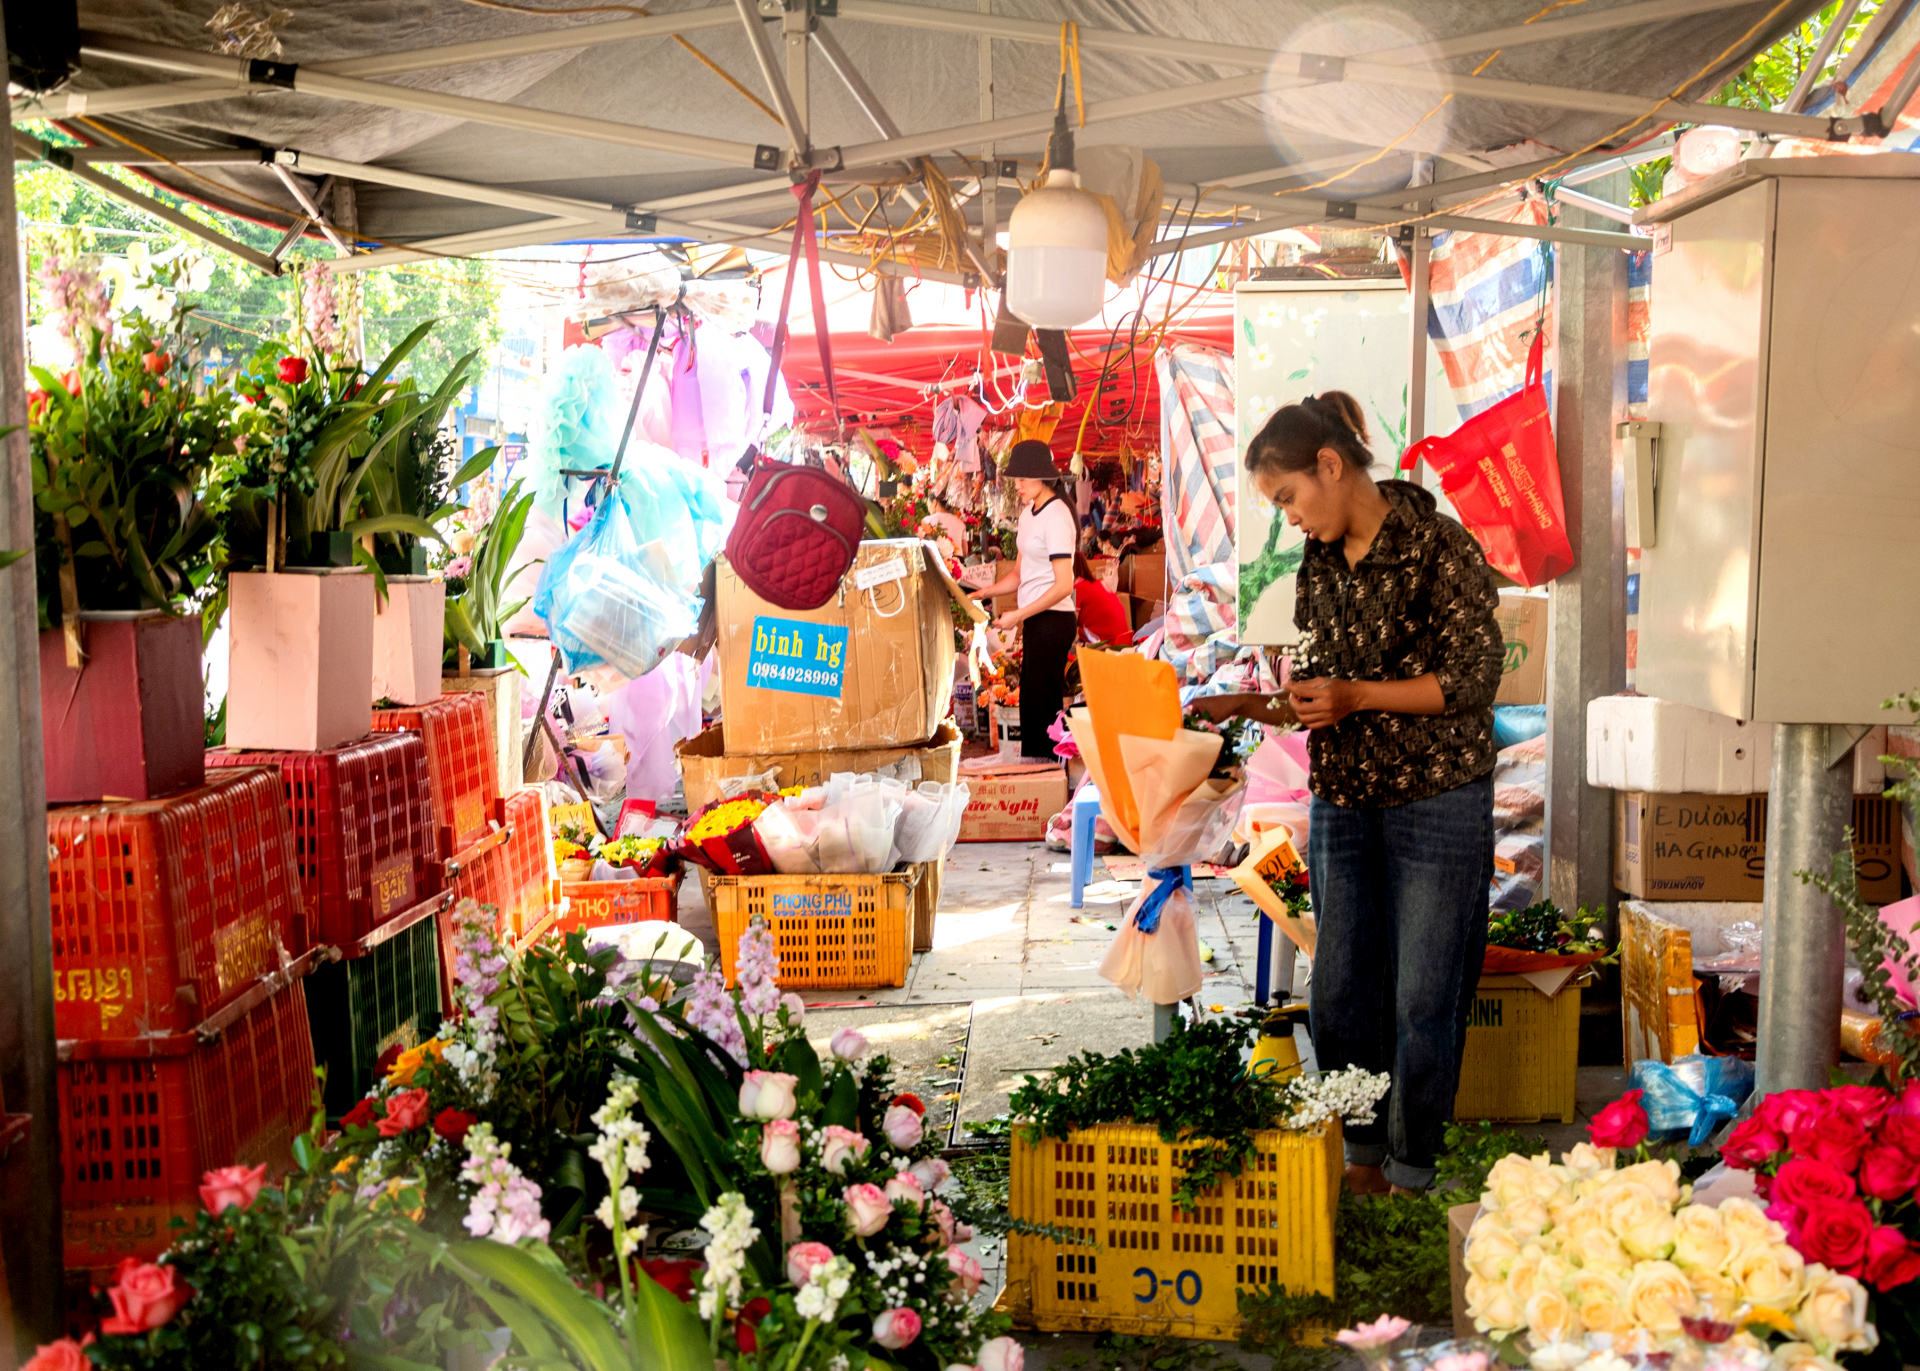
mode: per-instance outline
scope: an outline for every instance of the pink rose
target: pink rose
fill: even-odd
[[[872,1330],[873,1341],[889,1350],[898,1350],[906,1347],[918,1337],[921,1330],[921,1317],[910,1308],[900,1307],[884,1311],[873,1321]]]
[[[1786,1149],[1786,1140],[1783,1135],[1769,1126],[1757,1114],[1737,1123],[1721,1150],[1722,1159],[1735,1168],[1752,1170],[1770,1162],[1774,1155]]]
[[[814,1268],[831,1262],[836,1254],[822,1242],[801,1242],[789,1248],[786,1255],[786,1276],[796,1289],[807,1285]]]
[[[1837,1111],[1850,1119],[1864,1129],[1873,1130],[1893,1107],[1895,1098],[1891,1092],[1877,1087],[1857,1085],[1827,1089],[1824,1094]]]
[[[1891,1115],[1920,1118],[1920,1080],[1914,1080],[1907,1083],[1895,1099],[1891,1109]]]
[[[116,1274],[116,1284],[108,1291],[115,1313],[100,1324],[102,1333],[120,1335],[136,1334],[164,1326],[190,1298],[192,1291],[177,1281],[174,1269],[129,1258],[122,1260]]]
[[[886,1110],[882,1122],[882,1129],[889,1142],[896,1150],[905,1151],[917,1146],[923,1138],[924,1126],[921,1115],[906,1105],[893,1105]]]
[[[854,1061],[865,1055],[869,1048],[869,1040],[855,1028],[843,1027],[833,1034],[830,1041],[830,1050],[835,1057],[844,1061]]]
[[[1867,1195],[1884,1200],[1899,1200],[1911,1195],[1920,1183],[1920,1163],[1896,1146],[1876,1142],[1868,1146],[1862,1155],[1858,1173],[1859,1186]]]
[[[766,1120],[791,1118],[796,1108],[797,1077],[791,1074],[766,1071],[749,1071],[744,1074],[739,1094],[739,1111],[744,1118]]]
[[[1857,1200],[1821,1203],[1806,1209],[1797,1245],[1804,1256],[1847,1274],[1854,1274],[1866,1259],[1868,1239],[1875,1223],[1865,1205]]]
[[[971,1298],[983,1283],[983,1271],[978,1261],[957,1246],[951,1246],[946,1249],[945,1256],[946,1263],[963,1298]]]
[[[1766,1217],[1780,1224],[1785,1231],[1788,1243],[1798,1249],[1800,1238],[1800,1228],[1804,1218],[1804,1211],[1797,1207],[1774,1199],[1764,1210]]]
[[[1828,1116],[1833,1110],[1822,1091],[1792,1090],[1779,1092],[1766,1097],[1756,1109],[1754,1116],[1764,1118],[1771,1127],[1788,1136],[1807,1122]]]
[[[1009,1337],[1002,1336],[992,1339],[982,1345],[977,1357],[977,1363],[981,1371],[1024,1371],[1024,1350],[1021,1344]]]
[[[976,1235],[973,1225],[962,1223],[955,1223],[953,1242],[963,1244],[972,1241]]]
[[[1920,1274],[1920,1253],[1898,1229],[1883,1225],[1874,1228],[1868,1238],[1866,1259],[1867,1281],[1878,1290],[1887,1291],[1912,1281]]]
[[[849,1228],[856,1236],[869,1237],[881,1231],[892,1216],[892,1205],[880,1187],[870,1184],[860,1184],[848,1187],[843,1192],[843,1199],[847,1207]]]
[[[957,1238],[955,1221],[950,1208],[942,1201],[934,1198],[927,1206],[927,1214],[933,1220],[942,1243],[949,1245],[953,1244]]]
[[[428,1118],[428,1091],[422,1087],[397,1093],[387,1100],[386,1116],[379,1121],[377,1131],[382,1138],[391,1138],[424,1124]]]
[[[1786,1204],[1805,1210],[1816,1204],[1848,1200],[1854,1198],[1855,1188],[1852,1177],[1826,1162],[1803,1157],[1796,1157],[1780,1168],[1774,1179],[1775,1196]]]
[[[1634,1089],[1607,1106],[1595,1117],[1589,1131],[1592,1145],[1599,1148],[1634,1148],[1643,1141],[1648,1131],[1648,1119],[1640,1103],[1642,1092]]]
[[[843,1175],[848,1164],[862,1160],[870,1148],[868,1140],[858,1133],[837,1125],[830,1125],[823,1130],[825,1140],[821,1160],[822,1168],[832,1175]]]
[[[1889,1114],[1875,1130],[1875,1141],[1894,1146],[1911,1156],[1920,1158],[1920,1118],[1898,1114]]]
[[[82,1349],[95,1340],[93,1333],[87,1333],[83,1341],[77,1342],[70,1338],[62,1338],[52,1343],[39,1346],[34,1355],[21,1365],[20,1371],[94,1371],[93,1364]]]
[[[1836,1113],[1825,1117],[1806,1121],[1789,1133],[1790,1146],[1797,1155],[1826,1162],[1842,1171],[1850,1173],[1857,1167],[1867,1141],[1866,1132],[1849,1117]]]
[[[942,1158],[934,1157],[917,1162],[910,1168],[910,1172],[920,1184],[924,1191],[931,1192],[951,1177],[951,1168]]]
[[[768,1122],[763,1127],[759,1153],[761,1163],[772,1175],[788,1175],[798,1170],[801,1164],[799,1129],[797,1124],[789,1119],[776,1119]]]
[[[212,1214],[221,1214],[229,1207],[248,1208],[257,1196],[264,1183],[267,1167],[263,1164],[252,1168],[233,1166],[211,1170],[205,1173],[199,1191],[204,1207]]]
[[[884,1192],[891,1203],[905,1203],[917,1208],[924,1204],[926,1196],[918,1181],[910,1172],[900,1172],[886,1183]]]

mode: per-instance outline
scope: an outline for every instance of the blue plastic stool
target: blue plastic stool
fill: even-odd
[[[1090,778],[1083,782],[1073,799],[1071,822],[1071,908],[1083,908],[1083,890],[1091,873],[1095,835],[1095,821],[1099,813],[1100,797]]]

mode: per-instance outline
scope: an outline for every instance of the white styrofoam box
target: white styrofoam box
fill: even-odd
[[[1587,717],[1587,783],[1598,788],[1661,794],[1753,794],[1769,790],[1772,725],[1745,723],[1695,707],[1648,696],[1618,694],[1589,701]]]

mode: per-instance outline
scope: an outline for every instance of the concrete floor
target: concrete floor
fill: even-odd
[[[893,989],[807,992],[809,1036],[823,1042],[843,1023],[858,1027],[893,1059],[900,1088],[918,1090],[958,1143],[966,1139],[961,1125],[1000,1115],[1022,1079],[1088,1049],[1110,1052],[1152,1041],[1152,1009],[1115,990],[1096,973],[1116,926],[1139,891],[1138,883],[1110,881],[1098,864],[1080,910],[1071,909],[1068,859],[1036,842],[958,845],[949,856],[932,951],[916,955],[906,985]],[[1207,1010],[1236,1009],[1253,1001],[1259,912],[1229,879],[1219,878],[1193,883],[1200,939],[1214,952],[1198,1002]],[[1542,1137],[1555,1155],[1585,1138],[1590,1116],[1627,1089],[1622,1067],[1592,1067],[1579,1071],[1578,1118],[1571,1124],[1507,1124],[1521,1134]],[[1116,1371],[1093,1351],[1091,1334],[1023,1333],[1033,1371]],[[679,920],[713,950],[714,927],[694,880],[683,885]],[[993,1239],[978,1239],[970,1246],[988,1276],[981,1298],[996,1296],[1004,1280],[1004,1253]],[[1229,1344],[1204,1344],[1223,1358],[1214,1371],[1264,1363]],[[1296,992],[1305,993],[1304,961],[1296,974]]]

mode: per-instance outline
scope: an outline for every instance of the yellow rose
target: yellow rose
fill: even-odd
[[[1523,1306],[1534,1291],[1536,1274],[1548,1255],[1546,1249],[1537,1243],[1529,1242],[1523,1246],[1520,1252],[1510,1265],[1505,1278],[1506,1287],[1513,1296],[1516,1306]]]
[[[1529,1194],[1518,1198],[1502,1210],[1502,1218],[1512,1232],[1523,1239],[1540,1234],[1550,1226],[1551,1218],[1543,1202]]]
[[[1731,1197],[1720,1202],[1718,1208],[1724,1229],[1738,1248],[1779,1245],[1785,1242],[1785,1231],[1781,1224],[1766,1217],[1763,1209],[1755,1201],[1742,1197]]]
[[[1717,1210],[1703,1205],[1690,1205],[1677,1212],[1672,1260],[1680,1267],[1718,1273],[1724,1271],[1734,1255],[1736,1244],[1726,1231],[1722,1217]]]
[[[1631,1267],[1633,1262],[1612,1232],[1603,1226],[1595,1224],[1587,1228],[1578,1239],[1565,1245],[1568,1256],[1581,1268],[1623,1273]]]
[[[1866,1319],[1867,1293],[1857,1280],[1816,1264],[1808,1270],[1809,1283],[1806,1298],[1793,1319],[1797,1330],[1823,1352],[1872,1350],[1878,1343],[1877,1331]]]
[[[1589,1142],[1581,1142],[1562,1156],[1562,1164],[1575,1181],[1590,1179],[1615,1169],[1615,1149],[1596,1148]]]
[[[1609,1226],[1629,1255],[1639,1259],[1665,1259],[1672,1251],[1676,1226],[1670,1207],[1643,1186],[1628,1184],[1609,1187],[1596,1198]]]
[[[1522,1313],[1504,1283],[1490,1281],[1477,1275],[1469,1277],[1464,1290],[1468,1312],[1479,1332],[1493,1332],[1503,1335],[1520,1327]]]
[[[1815,1346],[1804,1342],[1787,1342],[1773,1348],[1771,1356],[1773,1371],[1839,1371],[1838,1365],[1830,1358],[1821,1354]]]
[[[1668,1160],[1643,1162],[1620,1169],[1601,1179],[1609,1187],[1624,1184],[1639,1184],[1672,1209],[1682,1198],[1678,1163]]]
[[[1806,1289],[1807,1273],[1804,1260],[1798,1252],[1783,1243],[1747,1246],[1736,1253],[1726,1273],[1747,1300],[1754,1304],[1788,1312],[1798,1307]]]
[[[1684,1272],[1670,1262],[1656,1260],[1641,1262],[1629,1277],[1625,1294],[1625,1309],[1634,1325],[1656,1332],[1677,1331],[1681,1316],[1691,1314],[1695,1307],[1695,1297]]]
[[[1701,1313],[1722,1320],[1731,1320],[1742,1302],[1739,1290],[1731,1280],[1724,1275],[1699,1268],[1687,1269],[1688,1280],[1696,1299],[1696,1305]]]
[[[1536,1335],[1557,1342],[1570,1338],[1579,1332],[1580,1321],[1572,1304],[1560,1289],[1538,1289],[1524,1306],[1525,1325]]]
[[[1465,1250],[1465,1264],[1470,1271],[1489,1280],[1504,1281],[1509,1267],[1520,1251],[1519,1241],[1493,1214],[1483,1213],[1475,1222],[1469,1234]]]
[[[1537,1172],[1544,1170],[1548,1163],[1548,1157],[1544,1154],[1535,1158],[1528,1158],[1515,1153],[1501,1158],[1488,1172],[1485,1195],[1491,1197],[1490,1201],[1483,1197],[1483,1203],[1492,1208],[1503,1210],[1516,1200],[1533,1193],[1534,1179]]]
[[[1578,1311],[1583,1328],[1590,1333],[1613,1333],[1624,1331],[1631,1324],[1621,1303],[1623,1280],[1614,1273],[1596,1268],[1587,1268],[1575,1272],[1569,1283],[1569,1291]]]
[[[1555,1233],[1567,1248],[1572,1249],[1582,1242],[1590,1232],[1597,1231],[1612,1235],[1603,1213],[1592,1197],[1576,1199],[1555,1221]]]

